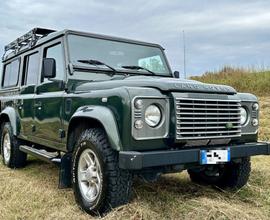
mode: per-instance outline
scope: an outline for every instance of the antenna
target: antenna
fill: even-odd
[[[182,31],[183,35],[183,52],[184,58],[183,62],[184,70],[184,78],[187,79],[186,68],[186,46],[185,35],[185,31],[184,30]]]

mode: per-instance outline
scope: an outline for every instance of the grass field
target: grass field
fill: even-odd
[[[254,94],[258,96],[270,96],[270,71],[255,71],[251,69],[235,68],[229,67],[225,67],[220,70],[221,71],[215,72],[206,72],[204,75],[196,77],[190,77],[193,79],[208,83],[230,85],[236,89],[240,92],[249,92]]]
[[[235,193],[229,192],[225,192],[213,187],[202,186],[191,183],[186,172],[170,175],[165,175],[157,182],[153,184],[147,184],[140,181],[136,180],[134,184],[134,193],[132,201],[128,205],[118,208],[107,215],[104,219],[195,219],[270,219],[270,158],[262,156],[252,158],[252,171],[250,179],[247,186]],[[44,163],[38,160],[31,158],[27,167],[19,170],[12,170],[5,168],[0,161],[0,219],[6,220],[13,219],[23,220],[42,219],[90,219],[93,218],[85,214],[79,209],[75,203],[72,190],[60,190],[57,188],[58,180],[58,169],[52,165]],[[265,93],[266,95],[260,97],[261,111],[261,117],[260,140],[270,140],[270,95]]]

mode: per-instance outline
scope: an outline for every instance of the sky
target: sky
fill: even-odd
[[[181,0],[135,0],[131,1],[117,0],[82,0],[78,1],[64,0],[48,0],[44,1],[34,0],[2,0],[0,6],[0,51],[2,55],[4,46],[18,37],[35,27],[51,28],[56,30],[69,29],[116,36],[161,44],[165,49],[166,54],[173,70],[178,70],[182,75],[184,70],[183,31],[185,32],[186,52],[186,70],[187,76],[200,75],[207,71],[215,71],[226,65],[253,68],[269,68],[270,64],[270,0],[264,0]]]

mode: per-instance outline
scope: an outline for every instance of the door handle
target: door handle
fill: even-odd
[[[40,102],[38,102],[34,104],[34,107],[38,108],[38,110],[41,110],[42,106],[42,103]]]
[[[15,106],[19,108],[22,107],[23,104],[21,103],[16,103]]]

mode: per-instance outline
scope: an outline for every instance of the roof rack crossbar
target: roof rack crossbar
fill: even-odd
[[[5,55],[9,50],[13,50],[16,55],[20,49],[28,45],[29,48],[33,47],[40,38],[44,37],[53,32],[55,32],[55,30],[46,29],[42,28],[35,28],[33,29],[22,36],[13,41],[4,47],[4,54],[2,58],[4,60]]]

